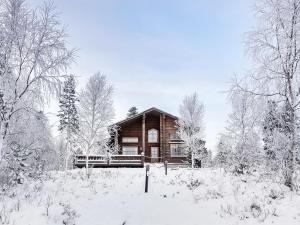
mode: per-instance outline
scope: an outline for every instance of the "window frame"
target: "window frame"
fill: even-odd
[[[158,140],[159,134],[159,133],[157,129],[151,128],[153,129],[149,129],[147,134],[148,142],[149,143],[158,143],[159,139]],[[156,135],[156,140],[155,141],[152,139],[148,137],[152,137],[149,135],[153,134],[154,131]]]
[[[184,149],[184,145],[182,144],[170,144],[170,151],[171,157],[187,157],[187,155],[188,154],[184,153],[183,147]],[[173,154],[174,149],[172,149],[173,146],[177,146],[177,148],[181,148],[182,150],[181,149],[181,154]]]
[[[122,137],[122,143],[138,143],[138,137]]]
[[[150,149],[151,154],[151,158],[156,159],[160,158],[159,157],[159,147],[153,146],[151,146]],[[157,155],[156,153],[156,157],[153,157],[153,153],[152,155],[153,151],[151,150],[154,150],[155,148]]]
[[[138,155],[138,146],[122,146],[122,155],[130,156],[134,156]],[[132,148],[136,149],[134,151],[135,154],[124,154],[125,152],[123,151],[127,148],[128,149],[129,148],[134,149]]]

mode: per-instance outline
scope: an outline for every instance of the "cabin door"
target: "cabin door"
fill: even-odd
[[[157,147],[151,147],[151,162],[158,162],[159,161],[158,154],[159,148]]]

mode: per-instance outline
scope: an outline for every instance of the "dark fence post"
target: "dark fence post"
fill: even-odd
[[[149,176],[149,174],[150,166],[148,165],[146,165],[146,171],[145,186],[145,193],[149,192],[148,191]]]
[[[165,161],[164,163],[165,171],[165,175],[167,175],[168,163],[168,161]]]

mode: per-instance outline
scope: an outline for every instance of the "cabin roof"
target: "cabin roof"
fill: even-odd
[[[177,117],[171,114],[159,109],[155,107],[151,107],[153,108],[150,108],[144,111],[133,116],[120,121],[115,123],[114,125],[118,125],[122,124],[131,120],[139,117],[143,115],[144,114],[149,113],[155,111],[168,116],[175,119],[179,119]]]

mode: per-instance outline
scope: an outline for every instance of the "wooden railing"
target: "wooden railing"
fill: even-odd
[[[88,156],[88,166],[95,167],[143,167],[144,165],[144,155],[142,154],[140,155],[113,155],[109,157],[108,157],[104,155],[94,155]],[[84,155],[76,155],[74,161],[74,166],[77,167],[86,167],[86,161],[87,157]]]
[[[177,133],[171,133],[169,137],[170,138],[170,142],[177,142],[182,143],[183,141]]]

